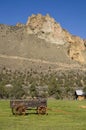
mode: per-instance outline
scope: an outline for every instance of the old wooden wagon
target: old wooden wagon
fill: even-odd
[[[20,115],[24,114],[24,115],[28,112],[26,111],[30,112],[28,111],[33,109],[36,110],[36,113],[41,114],[46,114],[47,108],[47,99],[41,98],[37,98],[39,99],[35,99],[21,100],[18,99],[14,100],[10,100],[10,108],[12,109],[12,113],[16,115]]]

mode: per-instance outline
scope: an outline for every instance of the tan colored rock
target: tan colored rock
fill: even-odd
[[[46,16],[43,16],[40,14],[36,15],[32,15],[31,17],[28,18],[27,24],[26,22],[27,30],[28,34],[31,34],[31,30],[33,34],[37,34],[39,38],[44,39],[49,42],[52,43],[60,44],[64,44],[65,43],[64,40],[64,35],[63,35],[61,26],[57,23],[56,22],[56,21],[47,14]]]
[[[81,50],[79,50],[79,48],[75,46],[71,46],[69,49],[69,55],[71,59],[72,57],[72,59],[77,61],[81,63],[84,63],[84,58],[82,54]]]
[[[84,45],[86,49],[86,40],[82,40],[84,41]]]
[[[27,32],[29,34],[35,34],[39,37],[38,38],[46,40],[46,41],[51,43],[55,43],[59,45],[62,45],[66,43],[69,43],[68,52],[69,57],[72,59],[77,61],[81,63],[84,63],[84,58],[82,53],[85,49],[85,45],[86,43],[85,43],[86,41],[82,41],[84,40],[79,37],[71,35],[69,32],[64,29],[62,29],[62,28],[59,23],[58,23],[51,17],[47,14],[46,16],[42,16],[41,14],[36,14],[38,15],[33,15],[30,17],[28,19],[27,24],[26,22]]]
[[[72,36],[72,38],[73,42],[71,42],[69,50],[69,56],[73,59],[81,63],[84,63],[84,58],[82,53],[85,49],[84,43],[82,39],[78,37],[74,36]]]
[[[81,63],[85,63],[83,62],[85,61],[82,53],[85,49],[85,47],[83,39],[79,38],[81,37],[71,35],[69,32],[63,29],[63,33],[65,36],[65,40],[69,43],[70,43],[68,51],[68,56],[69,54],[70,58]]]
[[[16,25],[17,27],[21,27],[25,26],[25,25],[21,23],[17,23]]]
[[[62,30],[63,32],[63,34],[65,37],[66,42],[71,43],[73,43],[72,35],[66,30],[64,29]]]

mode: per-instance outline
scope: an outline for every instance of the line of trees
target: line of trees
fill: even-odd
[[[86,72],[84,71],[73,71],[55,72],[51,72],[50,74],[50,70],[49,68],[49,73],[45,73],[41,72],[40,73],[31,69],[23,72],[17,71],[12,71],[8,69],[4,68],[0,71],[0,98],[27,98],[28,96],[35,97],[39,96],[44,97],[51,97],[51,96],[57,99],[65,99],[63,98],[73,99],[74,97],[74,93],[77,88],[83,89],[86,90]],[[43,89],[44,88],[46,89]]]

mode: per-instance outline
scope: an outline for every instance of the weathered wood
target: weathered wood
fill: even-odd
[[[37,99],[23,100],[17,100],[19,99],[14,100],[10,100],[10,108],[12,109],[12,113],[15,114],[20,114],[18,115],[23,114],[27,113],[26,112],[26,110],[34,108],[38,111],[38,114],[43,114],[44,113],[45,114],[47,112],[41,112],[45,110],[42,109],[47,107],[47,99],[40,98],[42,99]],[[42,105],[43,108],[41,108]],[[39,109],[40,107],[41,111]],[[40,112],[39,113],[39,111],[40,111]]]
[[[18,103],[20,104],[15,104],[14,108],[13,106],[12,109],[12,113],[16,115],[25,115],[26,113],[26,107],[24,103]]]
[[[46,106],[40,106],[39,108],[38,106],[37,113],[39,114],[43,114],[41,115],[47,114],[47,110]]]

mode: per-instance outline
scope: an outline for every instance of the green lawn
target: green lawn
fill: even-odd
[[[30,110],[30,114],[29,114],[25,116],[18,116],[12,115],[8,100],[0,100],[0,130],[86,130],[86,108],[81,108],[82,105],[86,106],[86,101],[71,101],[57,100],[51,99],[53,100],[48,100],[48,115],[43,115],[31,114],[31,112]]]

